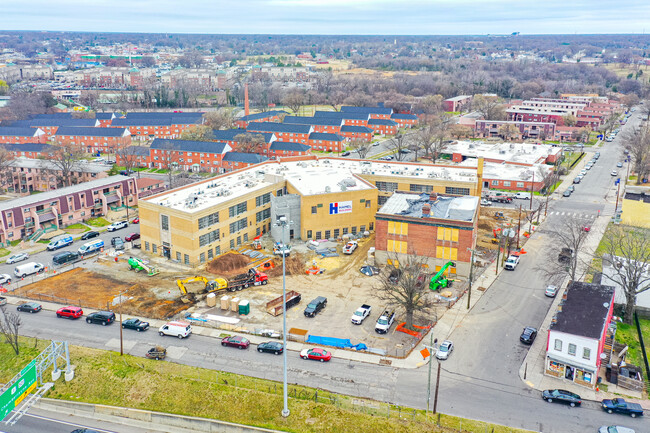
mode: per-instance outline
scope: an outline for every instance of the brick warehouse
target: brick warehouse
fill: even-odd
[[[479,198],[475,196],[445,196],[434,193],[398,192],[394,193],[376,214],[375,256],[378,263],[399,266],[399,262],[405,260],[407,255],[414,255],[427,258],[426,263],[433,272],[437,272],[449,261],[455,262],[455,266],[449,268],[449,273],[464,276],[469,275],[471,251],[475,246],[478,226]]]

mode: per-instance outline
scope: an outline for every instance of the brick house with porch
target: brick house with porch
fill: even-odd
[[[315,150],[337,152],[342,152],[345,148],[345,143],[346,139],[338,134],[326,133],[320,133],[314,132],[309,135],[309,144],[311,148]]]
[[[19,127],[4,127],[0,126],[0,144],[11,144],[36,143],[45,144],[47,141],[47,135],[41,128]]]
[[[73,145],[86,152],[91,153],[114,153],[116,148],[128,146],[131,144],[131,134],[129,130],[125,128],[109,128],[67,127],[59,127],[57,131],[54,135],[54,142],[61,145]]]
[[[100,179],[96,179],[73,186],[52,190],[38,194],[0,202],[0,243],[18,240],[40,231],[61,228],[93,218],[106,215],[109,209],[127,204],[131,206],[137,205],[138,200],[135,179],[130,177],[118,175]]]
[[[171,164],[184,170],[198,172],[202,171],[207,172],[218,172],[223,160],[225,154],[232,149],[228,144],[221,142],[209,142],[185,140],[163,139],[155,139],[150,146],[150,160],[152,167],[162,169],[167,168]]]

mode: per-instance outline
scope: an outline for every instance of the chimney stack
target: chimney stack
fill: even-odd
[[[431,192],[430,195],[430,200],[433,204],[436,200],[437,202],[438,194],[435,192]]]
[[[422,207],[422,217],[429,217],[431,212],[431,205],[427,203],[424,203]]]
[[[248,83],[246,83],[245,86],[245,103],[244,101],[245,108],[244,106],[245,111],[245,115],[248,116],[250,114],[249,109],[249,100],[248,87]]]

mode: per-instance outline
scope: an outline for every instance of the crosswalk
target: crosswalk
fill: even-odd
[[[586,213],[580,213],[561,211],[552,211],[547,213],[549,214],[547,215],[551,216],[553,215],[562,216],[579,219],[594,219],[598,217],[598,214]],[[599,215],[603,215],[602,213]]]

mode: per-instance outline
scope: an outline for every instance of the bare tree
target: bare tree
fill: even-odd
[[[512,139],[517,137],[519,134],[519,130],[515,125],[508,123],[507,124],[503,124],[499,129],[499,134],[504,140],[508,141]]]
[[[403,134],[398,132],[393,138],[387,141],[387,146],[389,149],[394,151],[395,158],[397,161],[401,161],[406,150],[408,145],[406,140],[406,136]]]
[[[204,114],[205,125],[214,130],[230,129],[233,128],[234,118],[233,120],[232,110],[229,110],[221,108],[220,110],[208,112]]]
[[[79,146],[66,144],[57,146],[57,148],[48,159],[42,159],[41,164],[44,168],[57,178],[57,183],[66,187],[77,183],[77,179],[74,177],[74,173],[79,171],[81,166],[81,161],[84,156],[84,153]]]
[[[175,147],[172,142],[164,142],[159,149],[161,152],[160,159],[158,160],[161,168],[167,170],[168,174],[169,189],[172,189],[174,186],[174,171],[178,169],[179,162],[178,151]]]
[[[433,159],[434,163],[438,158],[439,154],[443,152],[447,145],[447,141],[449,137],[449,132],[450,128],[453,124],[453,118],[449,115],[445,113],[442,113],[433,119],[433,134],[434,140],[431,145],[431,150],[433,154]]]
[[[11,347],[17,356],[20,352],[19,341],[19,329],[22,324],[20,316],[15,312],[7,312],[6,305],[2,305],[0,309],[2,316],[0,320],[0,332],[4,336],[5,340]]]
[[[457,139],[459,139],[463,137],[469,137],[473,135],[473,130],[470,126],[458,124],[457,124],[450,126],[449,132],[451,136]]]
[[[12,152],[8,151],[5,146],[0,146],[0,185],[8,185],[13,183],[13,167],[14,156]]]
[[[646,229],[635,227],[634,226],[609,226],[601,242],[603,271],[602,276],[605,281],[601,280],[603,284],[612,283],[619,285],[625,295],[625,307],[624,322],[631,325],[638,295],[650,289],[650,232]],[[607,271],[604,269],[608,266]]]
[[[637,130],[633,130],[626,133],[624,137],[626,143],[626,147],[633,161],[633,169],[637,176],[636,184],[640,184],[643,177],[647,176],[648,170],[648,166],[650,162],[650,127],[647,122],[645,125]]]
[[[432,119],[428,118],[422,123],[420,128],[413,134],[415,140],[418,144],[425,152],[426,157],[431,157],[435,141],[435,127],[434,123]],[[436,163],[435,162],[435,158],[432,158],[432,162]]]
[[[567,126],[572,127],[576,125],[577,120],[575,116],[571,114],[566,114],[568,115],[562,116],[562,117],[564,125]]]
[[[124,167],[125,171],[128,173],[132,172],[134,168],[138,165],[138,159],[139,155],[137,152],[137,146],[121,145],[115,149],[116,158],[119,164]]]
[[[413,329],[413,319],[415,313],[424,311],[432,305],[431,293],[428,282],[429,276],[426,270],[424,257],[413,254],[409,254],[399,259],[399,269],[394,264],[398,262],[396,256],[386,268],[384,273],[380,275],[380,279],[378,287],[376,287],[376,296],[381,300],[393,307],[400,307],[404,309],[406,317],[405,324],[406,328]]]
[[[349,141],[349,145],[353,151],[356,151],[361,159],[365,159],[370,149],[370,143],[368,140],[360,138],[356,138]]]
[[[298,90],[294,90],[289,93],[282,99],[282,103],[291,109],[294,114],[298,115],[300,110],[305,103],[305,95],[302,91]]]
[[[486,120],[504,120],[506,116],[504,106],[498,98],[493,96],[475,95],[472,100],[472,108],[483,116]]]
[[[554,241],[547,251],[548,258],[548,262],[543,262],[537,268],[548,280],[558,284],[565,278],[569,277],[571,281],[576,281],[579,277],[577,274],[580,263],[579,258],[579,254],[585,242],[588,232],[586,231],[584,222],[574,218],[568,218],[561,223],[550,230],[550,236]]]
[[[234,140],[237,144],[238,150],[245,153],[253,153],[262,154],[264,151],[267,143],[263,135],[259,134],[250,134],[242,133],[244,134],[239,134],[234,137]]]
[[[184,130],[181,134],[180,139],[184,140],[201,141],[210,141],[214,140],[214,136],[212,130],[213,129],[206,125],[194,125]]]

